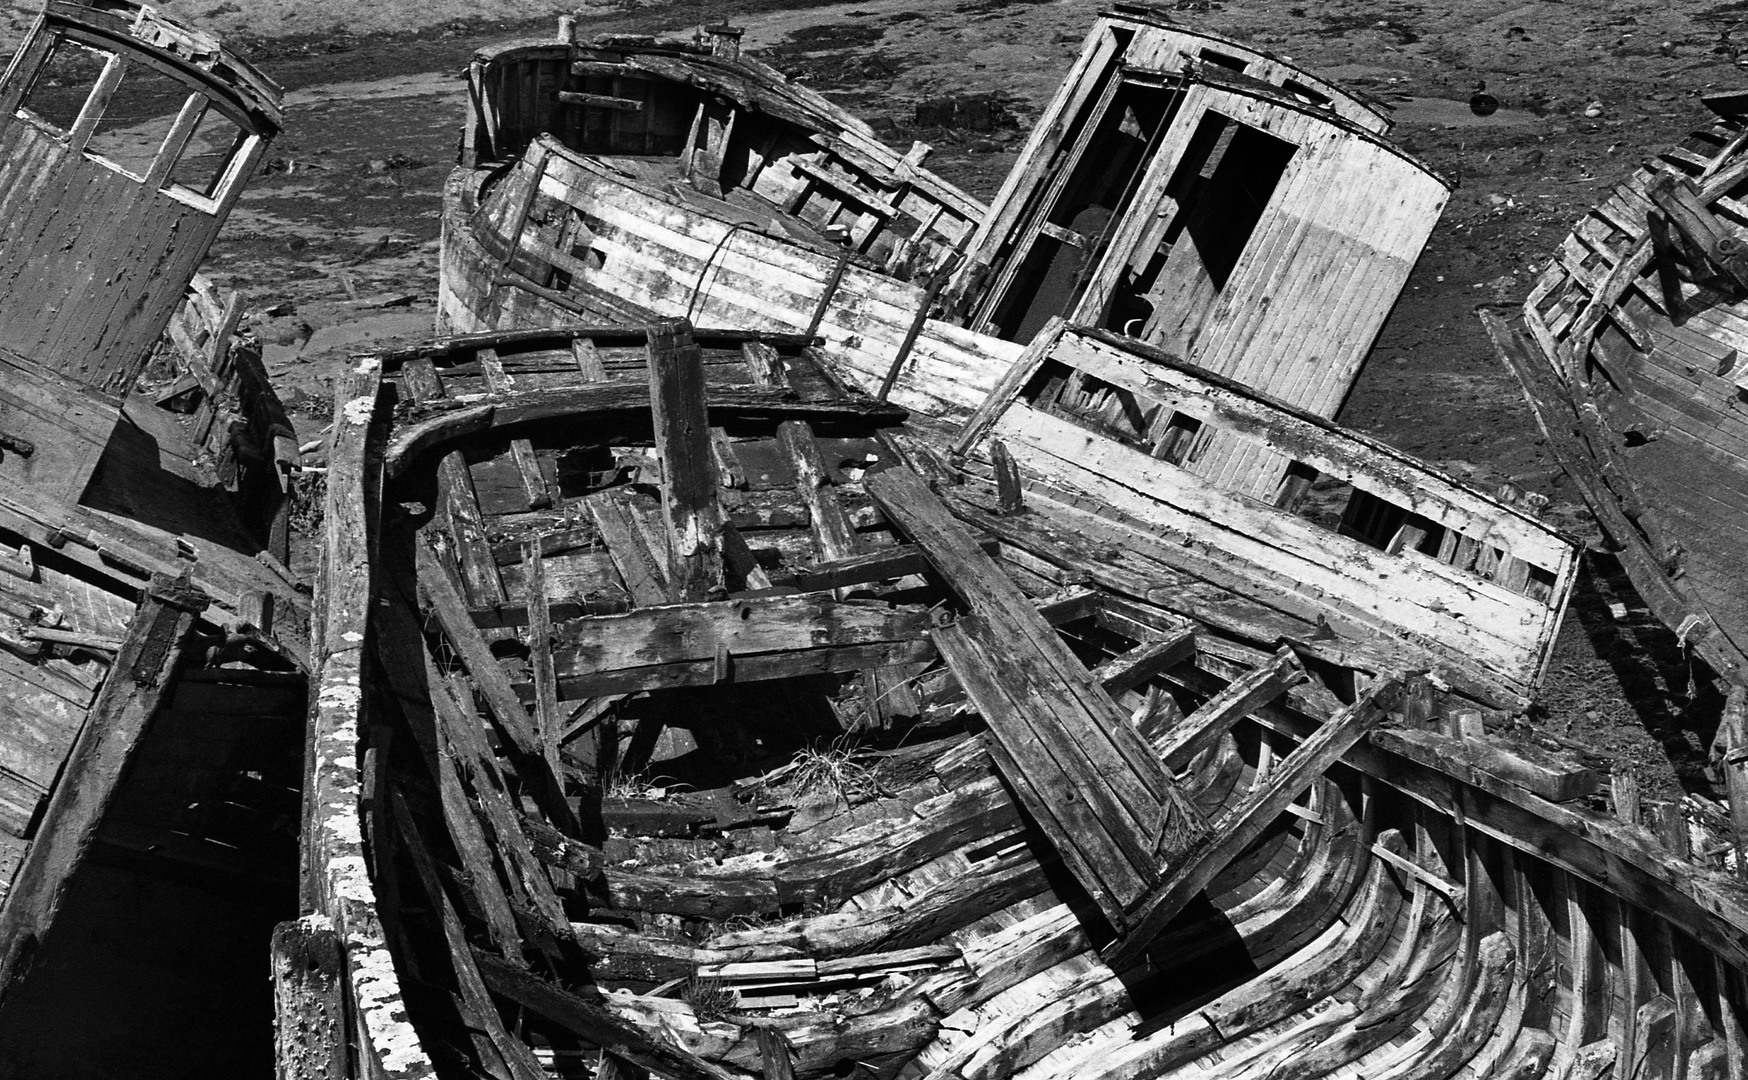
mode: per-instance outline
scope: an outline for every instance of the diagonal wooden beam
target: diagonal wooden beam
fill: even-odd
[[[1103,952],[1104,960],[1117,971],[1140,960],[1154,937],[1229,864],[1261,836],[1271,823],[1314,781],[1323,775],[1341,756],[1368,734],[1400,700],[1405,690],[1401,677],[1379,677],[1356,702],[1325,721],[1272,771],[1267,780],[1213,823],[1204,843],[1171,873],[1161,888],[1133,909],[1127,931]]]
[[[1231,681],[1225,688],[1176,725],[1154,744],[1167,768],[1177,772],[1185,768],[1196,755],[1214,744],[1241,719],[1263,705],[1273,701],[1309,677],[1304,667],[1290,648],[1282,648],[1268,662]]]
[[[0,909],[0,994],[26,975],[32,958],[63,906],[73,875],[86,858],[116,794],[122,776],[172,681],[197,615],[210,603],[206,595],[185,582],[155,575],[136,609],[123,643],[69,753],[32,841]]]

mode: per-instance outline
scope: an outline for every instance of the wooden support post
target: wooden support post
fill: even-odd
[[[1720,735],[1725,746],[1722,767],[1728,797],[1733,838],[1736,848],[1738,874],[1748,881],[1748,687],[1739,684],[1731,687],[1727,696],[1720,727]]]
[[[669,599],[676,601],[701,600],[723,595],[722,520],[710,458],[710,444],[701,351],[693,341],[691,324],[684,320],[664,320],[648,330],[648,360],[655,439],[663,470],[663,508],[668,537]]]
[[[1639,780],[1635,772],[1623,767],[1611,773],[1610,785],[1614,815],[1628,825],[1638,825],[1641,813]]]
[[[543,558],[539,538],[533,537],[523,542],[524,585],[528,618],[528,640],[535,695],[535,715],[538,737],[542,752],[555,776],[563,776],[556,759],[561,724],[552,654],[552,629],[545,587]]]
[[[270,945],[275,1008],[274,1039],[275,1080],[353,1080],[349,1062],[346,1020],[346,987],[343,950],[335,930],[310,918],[279,923],[274,929]]]
[[[63,905],[74,874],[89,853],[124,772],[171,683],[195,618],[208,604],[208,597],[185,582],[154,575],[134,614],[122,646],[74,742],[37,827],[36,837],[18,868],[0,914],[0,996],[24,978],[43,936],[48,933]]]
[[[997,494],[997,513],[1004,516],[1018,513],[1024,509],[1024,494],[1018,466],[1002,440],[993,440],[990,449],[990,459],[993,470]]]
[[[1358,701],[1331,717],[1274,768],[1268,780],[1211,825],[1208,842],[1193,851],[1188,861],[1169,876],[1162,888],[1139,905],[1132,916],[1128,932],[1104,951],[1106,962],[1117,971],[1141,959],[1153,937],[1214,879],[1233,859],[1251,845],[1300,793],[1366,735],[1401,699],[1405,690],[1399,677],[1379,677]]]

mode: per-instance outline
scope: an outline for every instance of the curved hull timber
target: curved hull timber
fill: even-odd
[[[1652,610],[1732,685],[1748,685],[1748,582],[1734,553],[1748,529],[1748,448],[1739,347],[1748,342],[1748,310],[1733,252],[1744,227],[1742,119],[1730,114],[1636,170],[1578,223],[1526,300],[1521,331],[1494,320],[1495,344],[1520,381],[1552,444]]]
[[[1661,811],[1645,826],[1584,807],[1582,778],[1463,728],[1462,702],[1415,678],[1342,681],[1311,653],[1252,649],[1163,609],[1096,588],[1016,590],[910,468],[895,415],[817,382],[799,341],[687,333],[669,324],[638,336],[610,330],[471,337],[357,362],[337,405],[316,712],[318,825],[306,834],[308,861],[343,961],[324,994],[282,997],[282,1031],[352,1003],[359,1075],[536,1077],[546,1075],[996,1077],[1142,1076],[1727,1077],[1739,1070],[1748,1000],[1748,888],[1688,855],[1689,830]],[[1074,718],[1106,710],[1146,749],[1080,788],[1116,847],[1151,836],[1157,892],[1178,899],[1156,926],[1113,901],[1121,868],[1073,825],[1072,801],[1039,801],[1050,771],[1095,748]],[[1003,659],[1035,649],[1053,678],[1030,684]],[[1122,793],[1157,768],[1152,810]],[[1050,723],[1047,759],[1013,736]],[[400,420],[389,422],[383,369],[395,371]],[[961,485],[975,502],[998,485],[970,476]],[[738,454],[711,450],[712,427]],[[562,472],[537,464],[559,447]]]

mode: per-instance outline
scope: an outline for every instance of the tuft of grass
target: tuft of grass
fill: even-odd
[[[875,770],[856,761],[853,749],[839,740],[825,747],[808,747],[798,752],[793,760],[794,769],[790,782],[797,797],[818,793],[831,793],[851,806],[873,800],[884,793]]]
[[[694,975],[687,979],[683,992],[683,998],[692,1008],[699,1020],[720,1020],[726,1018],[733,1010],[737,1002],[737,995],[721,979]]]

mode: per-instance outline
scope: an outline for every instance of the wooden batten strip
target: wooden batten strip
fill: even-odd
[[[671,320],[650,327],[648,356],[651,406],[657,449],[663,468],[663,510],[668,552],[669,594],[673,601],[700,600],[724,592],[722,552],[722,514],[716,495],[717,483],[712,467],[701,352],[693,340],[690,322]]]

